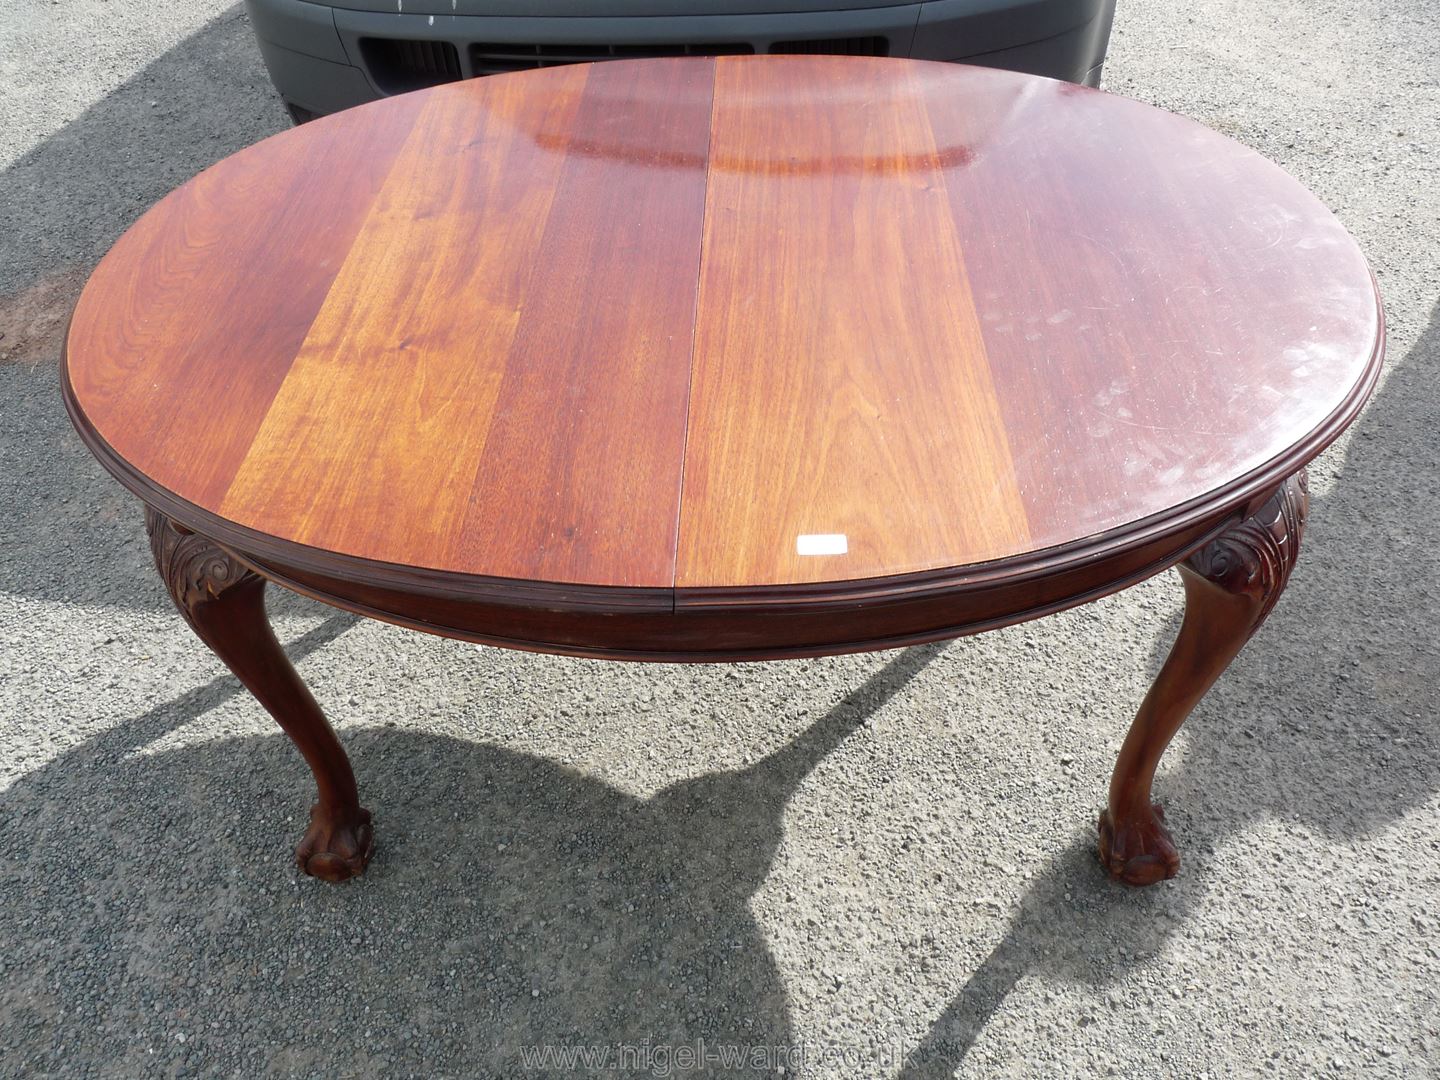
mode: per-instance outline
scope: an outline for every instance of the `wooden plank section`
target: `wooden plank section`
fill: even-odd
[[[891,575],[987,560],[1025,550],[1029,535],[945,193],[946,179],[912,70],[890,62],[832,58],[740,62],[719,59],[677,571],[677,587],[762,586]]]
[[[671,586],[703,190],[711,82],[710,64],[578,66],[546,77],[547,93],[530,90],[531,76],[473,83],[432,95],[221,508],[221,515],[258,530],[341,553],[443,570],[596,585]],[[690,167],[653,168],[652,154],[671,142],[701,150]]]
[[[116,243],[88,284],[74,314],[67,340],[72,386],[98,431],[122,457],[141,464],[154,481],[205,507],[218,505],[294,358],[422,102],[409,97],[378,108],[352,111],[270,139],[222,161],[162,200]]]
[[[485,444],[508,351],[518,325],[558,177],[566,160],[563,152],[538,146],[528,133],[547,129],[568,140],[587,72],[579,67],[546,80],[547,94],[532,93],[525,78],[466,84],[431,95],[219,511],[222,515],[257,530],[347,554],[445,569],[465,515],[470,484]]]
[[[709,61],[615,62],[594,67],[575,127],[585,135],[570,149],[508,363],[484,459],[475,481],[454,564],[512,577],[621,586],[672,586],[705,184],[705,164],[714,70]]]

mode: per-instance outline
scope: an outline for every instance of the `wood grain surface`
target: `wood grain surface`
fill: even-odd
[[[66,392],[73,415],[105,464],[170,517],[293,572],[399,590],[510,589],[538,611],[583,596],[596,609],[661,611],[828,596],[859,604],[877,580],[920,591],[973,580],[984,565],[1063,570],[1103,549],[1157,555],[1270,492],[1353,420],[1377,373],[1384,329],[1365,259],[1335,218],[1294,180],[1250,150],[1186,120],[1120,97],[1014,73],[891,59],[729,56],[572,66],[477,80],[366,105],[273,137],[210,168],[151,209],[100,264],[80,298],[66,342]]]
[[[811,581],[912,571],[961,562],[979,562],[1027,549],[1030,536],[961,251],[919,81],[926,68],[849,64],[841,57],[800,65],[721,64],[716,71],[710,147],[716,160],[734,164],[713,173],[709,185],[694,353],[678,579],[680,587]],[[845,536],[844,554],[800,554],[799,537]],[[801,148],[807,160],[849,163],[822,170],[795,171],[788,149]],[[842,85],[853,107],[838,107],[815,88]]]

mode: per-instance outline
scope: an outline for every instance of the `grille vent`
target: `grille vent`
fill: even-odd
[[[459,80],[461,75],[458,53],[454,45],[444,41],[426,41],[380,38],[363,38],[360,42],[363,59],[378,88],[386,94],[397,94]]]
[[[887,38],[880,36],[774,42],[768,51],[773,54],[811,54],[869,56],[887,56],[889,43]]]
[[[584,62],[614,59],[698,55],[737,55],[754,53],[754,47],[750,43],[721,43],[662,44],[654,45],[575,45],[480,43],[473,44],[470,49],[471,64],[476,75],[482,75]]]

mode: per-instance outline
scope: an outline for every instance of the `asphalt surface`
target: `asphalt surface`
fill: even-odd
[[[150,565],[137,507],[90,459],[68,427],[56,390],[57,334],[85,272],[143,208],[206,164],[285,125],[240,9],[221,3],[0,0],[0,900],[0,1077],[520,1077],[522,1047],[653,1044],[652,1074],[681,1061],[673,1045],[801,1047],[791,1077],[1440,1075],[1440,726],[1436,726],[1440,396],[1440,6],[1430,0],[1364,5],[1326,0],[1121,0],[1106,85],[1214,126],[1282,163],[1338,213],[1370,256],[1388,305],[1390,349],[1386,380],[1353,432],[1312,468],[1313,511],[1303,557],[1277,611],[1175,741],[1156,785],[1186,859],[1179,879],[1141,892],[1110,885],[1094,861],[1091,835],[1117,745],[1179,622],[1180,590],[1173,574],[1059,617],[938,647],[810,662],[688,668],[603,664],[476,648],[363,621],[284,595],[274,602],[276,628],[343,734],[379,828],[380,848],[366,878],[338,888],[301,878],[289,861],[310,797],[300,757],[173,613]]]

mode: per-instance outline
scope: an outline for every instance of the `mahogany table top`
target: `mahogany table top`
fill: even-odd
[[[898,575],[964,573],[976,564],[1118,547],[1235,507],[1278,485],[1353,420],[1377,373],[1384,331],[1375,286],[1357,245],[1315,197],[1261,156],[1193,122],[1121,97],[1011,72],[889,59],[819,57],[725,57],[612,62],[485,78],[386,100],[287,131],[222,161],[160,201],[107,254],[82,294],[66,339],[68,401],[89,442],[124,482],[183,523],[245,550],[286,551],[293,565],[397,566],[555,587],[585,586],[669,602],[712,589],[817,589]]]

